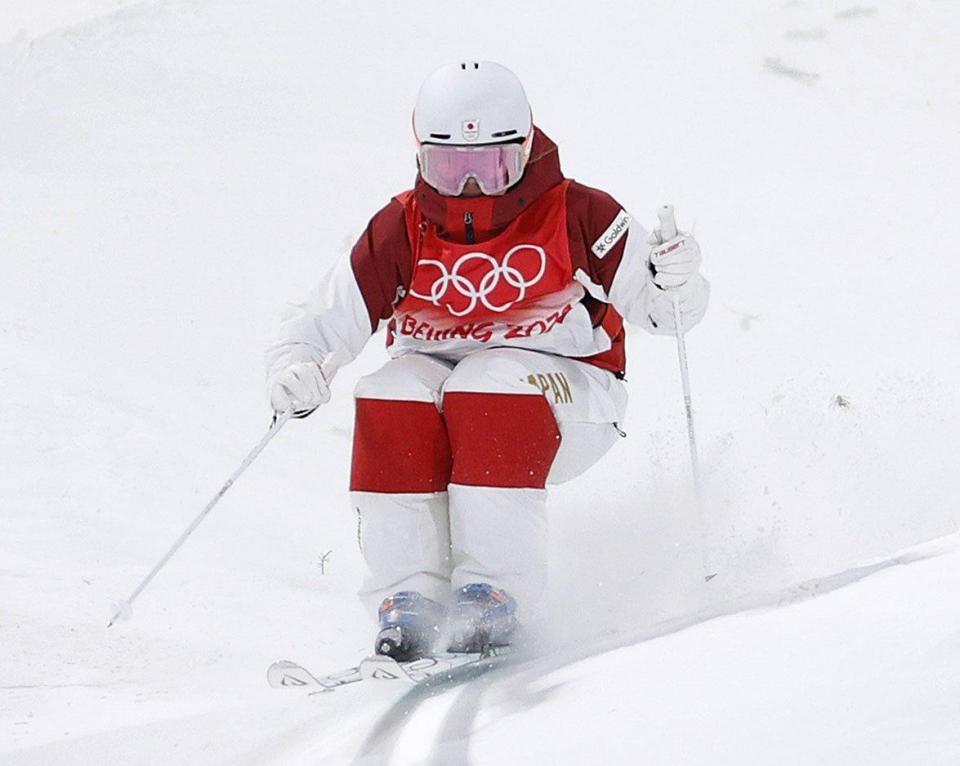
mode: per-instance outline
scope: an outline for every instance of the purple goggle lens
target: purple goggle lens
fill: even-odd
[[[419,148],[420,173],[424,180],[444,195],[457,196],[461,194],[468,179],[473,177],[485,195],[495,195],[503,192],[518,181],[522,175],[524,163],[524,145],[519,143],[472,146],[455,146],[424,143]]]

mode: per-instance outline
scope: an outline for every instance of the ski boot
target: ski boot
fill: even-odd
[[[380,629],[376,639],[375,654],[388,656],[399,662],[414,660],[432,654],[440,637],[445,617],[444,608],[438,603],[414,591],[402,591],[384,599],[379,608],[379,623]]]
[[[452,612],[448,633],[450,637],[449,652],[487,652],[491,647],[508,645],[517,626],[517,603],[509,594],[486,583],[473,583],[465,586],[457,592],[457,602]]]

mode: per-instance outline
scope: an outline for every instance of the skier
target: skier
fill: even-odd
[[[267,352],[269,398],[275,411],[305,416],[330,399],[329,387],[338,369],[355,358],[375,331],[385,326],[390,362],[360,380],[355,390],[355,426],[350,486],[367,573],[359,595],[380,619],[375,651],[402,661],[441,651],[474,651],[509,643],[521,617],[533,612],[546,579],[547,485],[564,482],[584,472],[616,442],[626,409],[624,319],[656,335],[675,333],[671,290],[678,293],[685,330],[704,316],[710,287],[699,273],[700,249],[692,236],[684,233],[665,243],[647,233],[610,195],[563,177],[555,144],[536,126],[520,79],[500,64],[484,61],[446,65],[428,76],[418,94],[413,119],[419,172],[413,189],[397,195],[373,217],[350,253],[283,322],[281,340]]]

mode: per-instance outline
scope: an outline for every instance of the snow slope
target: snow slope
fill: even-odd
[[[589,5],[419,2],[416,12],[386,2],[4,2],[0,19],[0,723],[0,762],[11,763],[463,762],[840,763],[955,763],[960,759],[955,537],[938,544],[947,554],[884,570],[850,587],[794,605],[795,583],[815,582],[958,529],[955,473],[960,436],[960,310],[955,299],[960,110],[959,10],[943,2],[791,3],[601,2]],[[702,242],[715,297],[709,318],[688,339],[708,495],[703,529],[691,509],[674,345],[636,332],[630,340],[631,434],[599,467],[553,494],[552,610],[563,619],[538,625],[542,659],[424,699],[385,687],[302,701],[261,688],[265,664],[286,655],[329,670],[352,662],[368,649],[371,627],[353,597],[361,570],[346,493],[353,381],[385,359],[378,338],[337,381],[334,400],[321,414],[288,426],[137,604],[135,620],[105,631],[108,603],[126,596],[267,428],[260,356],[282,303],[296,298],[347,246],[374,210],[413,179],[409,110],[420,79],[437,64],[476,54],[511,65],[526,82],[538,122],[558,141],[567,174],[610,191],[641,220],[669,200]],[[718,577],[705,589],[694,575],[702,538]],[[698,621],[766,603],[773,592],[793,605]]]

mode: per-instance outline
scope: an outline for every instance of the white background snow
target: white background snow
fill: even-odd
[[[347,763],[952,764],[960,763],[960,517],[956,473],[960,442],[960,91],[960,5],[942,0],[525,3],[124,0],[3,1],[0,6],[0,758],[3,764]],[[327,672],[351,664],[368,651],[374,629],[354,598],[361,567],[347,495],[353,381],[385,360],[380,336],[337,380],[333,402],[308,420],[289,424],[137,603],[134,620],[106,630],[109,602],[126,596],[263,434],[268,423],[260,358],[284,302],[296,299],[348,246],[373,212],[414,179],[411,106],[421,78],[441,63],[472,56],[501,61],[522,76],[538,122],[559,144],[566,174],[609,191],[649,227],[657,205],[670,201],[701,242],[714,299],[708,318],[687,338],[708,496],[702,528],[689,502],[686,445],[674,343],[635,331],[629,343],[630,436],[587,476],[554,491],[551,617],[534,629],[547,655],[432,696],[379,683],[311,697],[267,689],[263,669],[285,656]],[[704,587],[695,575],[702,542],[719,577]]]

